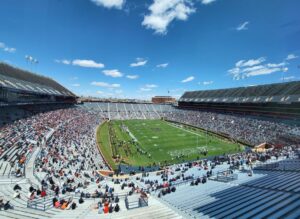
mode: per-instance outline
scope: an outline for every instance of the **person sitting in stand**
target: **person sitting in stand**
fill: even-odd
[[[113,207],[111,203],[109,206],[109,213],[112,213],[113,211]]]
[[[64,201],[61,206],[61,209],[64,210],[67,208],[69,203],[66,201]]]
[[[103,209],[104,213],[105,214],[109,213],[109,208],[108,204],[105,204]]]
[[[40,197],[45,197],[47,195],[45,190],[44,189],[42,190],[40,195],[42,196]]]
[[[13,190],[17,191],[15,190],[22,190],[22,188],[17,184],[16,184],[13,189]]]
[[[55,197],[52,199],[53,207],[55,207],[55,203],[59,200]]]
[[[98,205],[98,214],[103,214],[103,207],[101,202],[99,200]]]
[[[18,190],[14,193],[13,198],[19,198],[20,199],[21,198],[20,193]]]
[[[77,206],[75,202],[72,202],[71,207],[72,210],[75,210]]]
[[[61,207],[61,203],[57,200],[54,205],[55,208],[60,208]]]
[[[4,206],[4,201],[3,197],[0,197],[0,211]]]
[[[13,208],[12,204],[11,206],[9,202],[11,201],[6,201],[3,206],[4,210],[13,209]]]
[[[119,212],[120,208],[117,202],[116,205],[114,209],[115,212]]]

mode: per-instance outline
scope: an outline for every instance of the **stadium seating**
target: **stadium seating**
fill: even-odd
[[[261,218],[265,217],[270,218],[293,218],[300,215],[300,202],[298,201],[300,196],[299,191],[300,184],[299,179],[299,172],[272,171],[262,171],[254,171],[254,175],[249,180],[249,176],[242,173],[238,173],[240,179],[232,183],[212,182],[198,186],[183,185],[177,188],[176,192],[162,197],[163,201],[175,207],[179,210],[184,212],[188,216],[199,218]],[[281,162],[299,162],[299,160],[284,160]]]
[[[90,110],[96,111],[100,113],[101,111],[101,115],[106,118],[112,119],[159,119],[165,116],[166,113],[174,110],[174,108],[170,105],[148,104],[143,104],[135,103],[137,104],[129,103],[109,103],[101,102],[99,103],[90,103],[84,104],[83,108]]]
[[[299,126],[283,121],[245,115],[225,114],[216,112],[181,109],[171,105],[140,103],[103,102],[87,103],[76,106],[61,103],[60,99],[54,100],[51,105],[34,105],[16,99],[13,103],[0,100],[1,109],[0,120],[0,200],[12,207],[5,210],[0,209],[0,218],[25,219],[58,218],[165,218],[300,218],[300,168],[299,153],[300,131]],[[140,167],[131,167],[123,164],[124,168],[139,173],[126,175],[121,174],[118,179],[100,174],[100,170],[111,170],[98,148],[95,135],[97,126],[107,119],[115,120],[138,119],[162,119],[198,127],[208,132],[252,146],[265,142],[275,145],[273,149],[259,153],[249,150],[240,153],[163,167],[148,168]],[[299,83],[293,82],[278,85],[186,93],[181,100],[186,101],[213,101],[237,102],[266,101],[260,98],[268,96],[271,101],[292,102],[299,93]],[[18,93],[35,92],[33,100],[39,101],[40,95],[62,96],[75,98],[73,94],[52,80],[2,64],[0,64],[0,87]],[[225,178],[234,175],[238,176],[229,181],[218,182],[217,172]],[[140,197],[147,199],[148,205],[140,206],[138,201]],[[73,210],[64,210],[60,203],[67,205],[74,206]],[[126,207],[141,207],[130,210]],[[21,103],[22,107],[13,105]],[[104,214],[105,210],[112,211]]]
[[[242,143],[254,146],[260,144],[264,142],[272,143],[274,144],[278,141],[283,137],[285,138],[285,143],[289,142],[290,143],[296,139],[300,139],[300,131],[299,127],[292,124],[286,124],[279,122],[254,117],[250,116],[243,116],[231,114],[224,114],[213,112],[206,111],[184,110],[178,110],[165,114],[165,118],[172,121],[183,123],[202,128],[216,133],[220,133],[231,138],[242,141]]]
[[[13,89],[16,89],[26,91],[41,93],[46,94],[54,95],[75,96],[71,92],[53,80],[36,74],[13,67],[4,63],[0,63],[0,82],[1,86]]]
[[[193,91],[185,92],[179,100],[178,103],[179,108],[188,109],[207,110],[217,112],[235,113],[242,115],[252,115],[264,117],[279,118],[283,118],[291,120],[299,120],[300,116],[300,96],[299,92],[300,86],[300,81],[289,82],[272,84],[234,88],[213,90]]]
[[[266,102],[279,102],[284,103],[299,102],[300,88],[300,82],[286,82],[288,83],[283,83],[267,85],[263,85],[246,87],[235,88],[203,91],[199,91],[187,92],[180,98],[179,102],[224,102],[228,103],[245,102],[249,103]]]

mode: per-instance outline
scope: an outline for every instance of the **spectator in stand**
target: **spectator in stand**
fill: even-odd
[[[300,140],[300,127],[295,126],[264,119],[260,119],[249,116],[243,115],[243,116],[231,114],[223,114],[214,112],[210,112],[191,110],[176,110],[171,112],[166,113],[165,115],[168,120],[174,121],[200,127],[207,130],[227,135],[232,138],[246,142],[253,145],[257,145],[265,142],[274,143],[279,142],[283,137],[285,140],[285,145],[288,140],[293,141],[296,139]]]

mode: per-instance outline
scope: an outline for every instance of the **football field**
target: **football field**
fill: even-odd
[[[110,121],[108,126],[110,137],[111,156],[119,157],[118,162],[122,162],[126,164],[137,166],[144,165],[159,164],[163,165],[166,164],[179,163],[185,161],[216,155],[221,155],[225,153],[233,153],[242,149],[238,144],[222,139],[215,135],[207,133],[199,129],[194,129],[189,127],[160,120],[127,120],[125,121]]]

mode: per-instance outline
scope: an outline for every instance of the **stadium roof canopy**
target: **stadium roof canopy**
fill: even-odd
[[[13,67],[4,63],[0,63],[0,87],[22,91],[26,92],[58,96],[75,96],[73,93],[55,81],[49,78],[42,76],[23,70]]]
[[[294,81],[292,82],[278,83],[274,84],[262,85],[255,86],[234,88],[213,90],[185,92],[178,102],[185,102],[208,103],[214,102],[217,103],[279,103],[288,104],[294,102],[300,102],[300,81]]]

